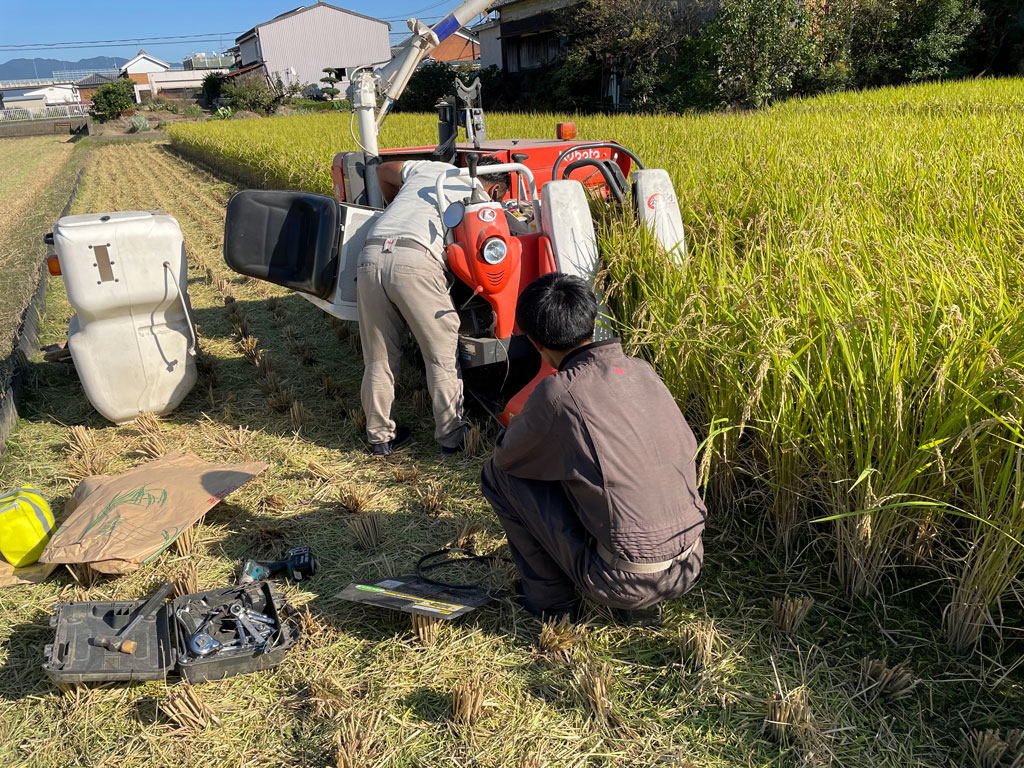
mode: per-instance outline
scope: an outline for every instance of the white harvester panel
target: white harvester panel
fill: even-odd
[[[550,239],[558,271],[582,277],[597,292],[599,303],[599,319],[594,338],[600,341],[614,336],[607,326],[610,315],[595,284],[600,264],[600,257],[587,193],[577,180],[560,180],[546,183],[542,189],[542,231]]]
[[[383,211],[356,205],[341,203],[339,206],[342,224],[342,229],[338,251],[339,259],[334,289],[325,300],[306,293],[299,293],[307,300],[333,316],[348,321],[359,321],[356,288],[356,274],[359,258],[370,230],[378,218],[383,215]]]
[[[686,254],[684,229],[679,209],[677,196],[668,173],[662,169],[647,169],[634,172],[632,178],[635,190],[634,195],[639,217],[655,235],[666,251],[674,257],[677,263],[681,264]]]
[[[187,262],[182,234],[175,218],[162,212],[126,211],[112,213],[78,215],[61,218],[54,229],[54,242],[69,300],[76,312],[69,324],[68,346],[87,396],[94,408],[113,423],[132,421],[142,410],[160,414],[173,410],[196,384],[195,339],[187,293]]]

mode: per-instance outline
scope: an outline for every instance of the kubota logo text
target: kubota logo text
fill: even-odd
[[[570,164],[579,160],[587,159],[588,160],[595,160],[602,159],[602,149],[591,148],[589,149],[583,149],[570,152],[565,158],[563,162]]]

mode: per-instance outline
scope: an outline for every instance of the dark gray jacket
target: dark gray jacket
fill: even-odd
[[[686,550],[703,532],[706,509],[698,492],[695,463],[696,439],[667,388],[647,362],[626,356],[617,340],[593,343],[567,355],[557,372],[539,383],[524,407],[498,439],[494,455],[495,466],[513,476],[533,480],[560,482],[589,533],[615,555],[636,563],[670,560]]]

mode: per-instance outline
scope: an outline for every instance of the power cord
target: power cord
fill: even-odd
[[[427,572],[455,564],[470,562],[490,565],[493,572],[498,563],[511,562],[509,558],[492,555],[477,555],[460,548],[445,548],[427,554],[421,557],[417,563],[416,574],[423,581],[428,584],[452,590],[468,590],[482,589],[493,597],[505,597],[513,594],[507,590],[489,590],[480,583],[459,583],[447,582],[427,576]],[[429,562],[438,558],[444,558],[433,562]],[[451,557],[456,554],[460,557]]]

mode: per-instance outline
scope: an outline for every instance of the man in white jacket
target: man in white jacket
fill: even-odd
[[[373,455],[382,459],[410,440],[409,428],[398,426],[391,418],[395,380],[401,363],[401,336],[407,324],[418,342],[425,364],[427,385],[435,422],[435,437],[445,455],[460,451],[464,434],[462,377],[458,365],[459,318],[449,293],[450,278],[445,258],[445,230],[436,198],[436,178],[455,167],[446,163],[426,161],[386,162],[378,166],[377,175],[387,208],[370,231],[357,268],[357,294],[360,332],[365,368],[360,397],[367,422],[367,433]],[[477,176],[489,198],[499,200],[506,195],[510,182],[508,173]],[[459,177],[445,184],[446,203],[464,200],[472,194],[471,180]],[[479,164],[483,166],[500,162],[484,156]]]

